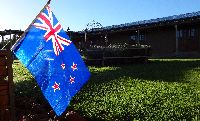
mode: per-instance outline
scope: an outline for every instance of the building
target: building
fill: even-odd
[[[72,32],[71,37],[79,41],[74,41],[79,47],[84,45],[80,45],[80,43],[88,43],[85,45],[93,45],[98,44],[106,46],[110,44],[126,43],[137,44],[146,44],[152,46],[152,52],[153,56],[184,56],[182,55],[189,56],[200,56],[200,11],[198,12],[188,13],[184,14],[154,19],[140,21],[118,25],[114,25],[105,27],[97,28],[93,28],[89,30],[78,32]]]

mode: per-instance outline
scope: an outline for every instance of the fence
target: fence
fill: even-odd
[[[13,77],[12,64],[13,60],[12,59],[12,55],[10,51],[6,50],[0,50],[0,121],[14,121],[15,119],[14,102],[14,96],[13,85],[14,87],[13,81]]]

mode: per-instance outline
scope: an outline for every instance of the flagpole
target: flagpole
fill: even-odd
[[[46,3],[49,4],[50,4],[51,0],[50,0]]]
[[[39,13],[35,18],[24,32],[16,42],[11,48],[11,50],[12,52],[21,41],[21,39],[25,36],[27,32],[31,27],[35,21],[39,16],[42,11],[51,3],[51,0],[48,0],[48,1],[41,11]]]

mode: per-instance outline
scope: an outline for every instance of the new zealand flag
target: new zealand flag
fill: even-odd
[[[63,29],[48,5],[46,5],[44,9],[39,13],[37,17],[26,31],[19,41],[15,45],[13,48],[13,52],[17,57],[25,66],[31,73],[34,77],[41,89],[44,95],[55,112],[59,116],[65,111],[70,102],[72,98],[81,88],[87,81],[90,77],[90,73],[84,63],[79,53],[70,39],[66,33]]]

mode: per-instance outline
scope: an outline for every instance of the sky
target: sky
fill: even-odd
[[[144,20],[154,19],[164,17],[200,11],[200,0],[52,0],[50,6],[53,12],[61,24],[65,31],[69,27],[71,31],[81,31],[85,29],[87,24],[93,21],[99,22],[103,27],[107,26],[116,25],[133,22]],[[21,30],[25,30],[34,19],[43,7],[47,2],[49,0],[0,0],[0,30],[10,29]]]

